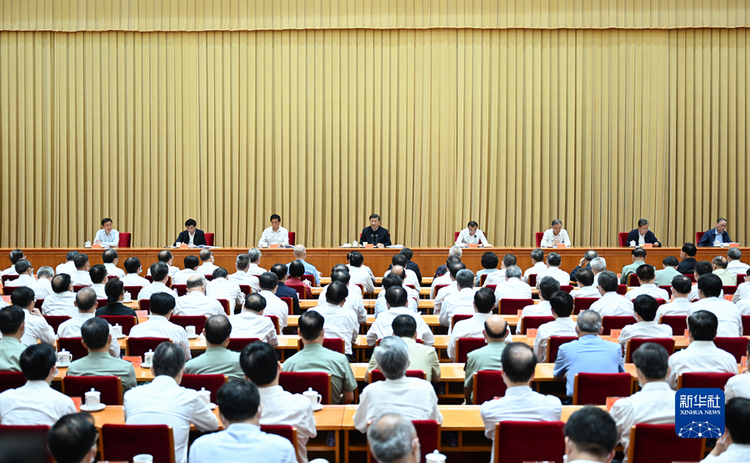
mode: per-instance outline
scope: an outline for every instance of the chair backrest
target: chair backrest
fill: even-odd
[[[370,384],[378,381],[384,381],[385,377],[381,370],[375,368],[370,375]],[[410,377],[422,379],[426,378],[425,372],[421,370],[407,370],[405,376]]]
[[[101,308],[107,305],[107,299],[97,299],[97,308]]]
[[[496,397],[503,397],[507,388],[502,378],[502,371],[488,370],[481,370],[474,373],[473,380],[473,404],[480,405],[487,401],[492,400]]]
[[[421,453],[421,461],[422,463],[426,461],[426,455],[440,449],[441,443],[441,425],[435,420],[413,420],[412,423],[414,426],[420,443]]]
[[[2,289],[3,293],[3,295],[12,295],[13,291],[18,287],[11,286],[7,286],[3,285]]]
[[[714,340],[714,344],[719,348],[724,350],[735,356],[737,363],[740,363],[742,356],[746,355],[746,352],[748,344],[748,339],[743,337],[716,337]]]
[[[701,461],[705,453],[705,439],[697,438],[682,438],[677,435],[674,424],[637,424],[631,428],[628,452],[628,462],[633,463],[670,463],[674,461]]]
[[[722,289],[725,295],[732,295],[736,293],[738,286],[736,285],[723,285]]]
[[[450,285],[444,284],[439,284],[434,287],[434,294],[436,298],[438,294],[441,289],[446,287]]]
[[[298,299],[303,300],[301,299],[306,299],[306,295],[305,286],[301,284],[286,284],[286,286],[296,291],[298,296]]]
[[[85,357],[88,353],[87,349],[83,346],[82,341],[82,337],[62,337],[58,338],[57,347],[59,351],[65,350],[71,352],[72,360],[76,360]]]
[[[500,300],[499,307],[499,313],[511,315],[516,314],[519,309],[522,309],[528,305],[533,305],[533,299],[520,299],[504,298]]]
[[[92,388],[101,393],[100,402],[107,405],[123,405],[123,394],[121,380],[118,376],[73,376],[67,375],[63,377],[62,386],[62,392],[70,397],[80,397],[85,404],[85,393],[90,391]]]
[[[124,286],[124,288],[123,288],[125,292],[130,293],[132,299],[137,299],[138,295],[143,288],[140,286]]]
[[[602,321],[603,335],[609,335],[612,329],[621,329],[628,325],[636,323],[636,319],[632,316],[603,316]]]
[[[560,421],[549,422],[539,421],[505,421],[495,424],[495,440],[493,445],[494,463],[520,463],[532,461],[542,461],[562,463],[565,452],[563,429],[564,423]],[[538,444],[544,441],[544,445]]]
[[[16,279],[19,278],[19,275],[2,275],[2,281],[3,287],[7,281],[11,281]]]
[[[728,380],[733,377],[736,373],[704,372],[688,372],[681,374],[678,378],[677,389],[686,388],[717,388],[723,390]]]
[[[36,299],[35,304],[34,302],[34,307],[38,309],[41,309],[42,306],[44,301],[44,298],[39,298],[41,299]]]
[[[631,395],[633,378],[630,373],[577,373],[574,380],[574,386],[573,405],[605,405],[607,396],[616,397],[627,397]]]
[[[132,461],[133,457],[140,454],[149,454],[153,456],[154,463],[175,463],[174,440],[172,428],[166,425],[103,424],[100,431],[102,455],[102,460],[117,461]]]
[[[670,298],[672,297],[672,290],[671,285],[660,285],[659,288],[665,290]]]
[[[561,291],[564,291],[568,293],[572,292],[573,288],[573,286],[571,285],[561,285],[560,288]]]
[[[628,232],[621,232],[619,233],[618,234],[618,238],[619,246],[622,247],[627,247],[628,245],[627,240]]]
[[[565,343],[573,341],[579,338],[576,336],[552,336],[548,339],[547,348],[547,362],[554,363],[560,346]]]
[[[674,334],[678,335],[683,333],[687,328],[687,317],[684,315],[665,315],[660,318],[659,323],[671,326]]]
[[[260,341],[260,338],[230,338],[229,345],[228,343],[227,349],[234,351],[240,352],[245,346],[254,342]]]
[[[624,295],[623,296],[627,293],[627,285],[623,284],[619,284],[618,287],[619,288],[615,291],[620,295]]]
[[[138,301],[138,304],[139,310],[144,310],[150,313],[150,300],[148,299],[143,299]]]
[[[746,274],[736,274],[736,284],[739,285],[745,282],[746,276]]]
[[[252,293],[252,290],[250,285],[248,284],[240,284],[239,286],[242,293],[246,296]]]
[[[486,341],[483,336],[480,338],[459,338],[456,344],[456,357],[458,363],[465,363],[467,358],[467,354],[474,350],[486,346]]]
[[[456,231],[458,232],[454,232],[453,244],[454,243],[457,241],[460,234],[460,231]]]
[[[696,281],[695,274],[692,272],[688,273],[683,275],[689,278],[692,283],[696,283]]]
[[[204,234],[207,246],[213,246],[214,244],[214,233],[205,232]]]
[[[64,322],[72,318],[66,315],[44,315],[44,317],[47,322],[53,329],[57,333],[59,326]]]
[[[177,292],[178,296],[182,296],[186,294],[187,294],[187,284],[173,284],[171,288]]]
[[[742,315],[743,331],[743,335],[748,336],[746,335],[750,335],[750,315]]]
[[[50,427],[46,425],[0,425],[0,442],[4,443],[19,442],[24,442],[23,455],[23,460],[15,460],[11,457],[9,461],[21,461],[36,462],[45,461],[49,463],[54,463],[54,460],[48,450],[47,443],[47,437]]]
[[[640,286],[640,282],[637,276],[637,274],[633,273],[632,272],[629,276],[628,281],[628,285],[632,287],[636,286]]]
[[[483,286],[488,276],[488,274],[482,274],[480,277],[480,286]]]
[[[171,340],[167,338],[153,337],[143,337],[137,338],[129,337],[126,341],[126,351],[128,356],[134,356],[141,357],[150,350],[154,352],[160,343]]]
[[[541,247],[541,243],[544,235],[544,232],[535,232],[535,240],[536,246],[537,248]]]
[[[696,244],[699,243],[702,237],[705,233],[706,232],[696,232]]]
[[[222,306],[227,316],[231,316],[229,304],[229,300],[227,299],[217,299],[217,300]]]
[[[494,292],[496,290],[497,284],[490,284],[486,285],[486,287]]]
[[[451,328],[453,328],[457,322],[465,320],[472,318],[473,314],[454,314],[451,319]]]
[[[528,284],[533,287],[535,287],[537,278],[537,274],[535,273],[531,273],[529,276],[529,280]]]
[[[298,449],[298,445],[297,430],[295,426],[289,425],[261,425],[261,431],[266,433],[271,434],[277,435],[285,438],[291,442],[294,448],[296,456]],[[291,242],[291,236],[290,238],[290,244]],[[292,234],[290,231],[290,235]]]
[[[326,372],[287,372],[281,371],[279,378],[279,384],[285,390],[291,393],[302,393],[311,388],[322,396],[322,404],[332,404],[331,379],[331,374]]]
[[[296,232],[294,232],[290,231],[289,233],[288,231],[288,241],[289,245],[294,246],[296,243]]]
[[[316,285],[315,284],[315,277],[312,275],[308,274],[304,274],[299,278],[302,280],[307,280],[310,284],[312,286]]]
[[[112,326],[119,324],[122,328],[122,332],[124,335],[128,335],[133,327],[136,323],[137,319],[135,316],[125,315],[107,315],[98,317],[105,320]]]
[[[632,355],[638,348],[647,343],[654,343],[663,346],[666,350],[670,357],[674,351],[675,342],[673,338],[633,338],[628,340],[626,348],[626,358],[625,363],[632,363]]]
[[[582,297],[578,298],[574,298],[574,314],[577,314],[584,310],[588,310],[592,304],[599,300],[599,298],[587,297]]]
[[[293,302],[291,297],[280,297],[281,300],[287,304],[288,310],[288,314],[291,315],[293,314]]]
[[[525,334],[527,329],[538,329],[542,324],[554,321],[554,317],[550,315],[551,316],[527,316],[522,318],[520,324],[518,331],[519,334]]]
[[[80,290],[84,288],[90,287],[90,285],[74,285],[73,288],[74,288],[74,292],[76,292],[76,293]]]
[[[220,387],[227,382],[227,376],[222,374],[183,374],[182,380],[180,386],[198,391],[202,388],[211,392],[211,396],[210,400],[212,403],[216,403],[216,399],[217,393]]]
[[[207,319],[204,315],[188,315],[176,316],[174,315],[170,317],[169,321],[185,328],[188,326],[195,326],[195,331],[198,335],[203,332],[205,323]]]
[[[18,371],[0,371],[0,392],[10,389],[14,389],[22,386],[27,382],[22,372]]]
[[[127,232],[119,232],[119,240],[118,247],[121,248],[127,248],[131,247],[131,233]]]
[[[343,354],[345,353],[345,341],[341,338],[324,338],[323,343],[323,347],[334,351]],[[298,350],[302,350],[303,346],[302,339],[298,337]]]
[[[277,315],[273,315],[269,314],[263,316],[270,318],[272,321],[272,323],[277,334],[282,334],[281,331],[279,323],[279,319]]]

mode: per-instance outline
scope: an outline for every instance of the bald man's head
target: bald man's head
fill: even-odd
[[[391,274],[397,275],[397,276],[401,277],[402,280],[405,280],[406,277],[405,268],[399,265],[396,265],[391,268]]]
[[[487,342],[491,342],[504,341],[504,340],[508,333],[507,327],[507,323],[503,317],[499,315],[492,315],[486,320],[484,325]]]

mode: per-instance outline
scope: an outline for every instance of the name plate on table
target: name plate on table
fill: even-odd
[[[91,247],[94,249],[100,249],[102,247],[101,244],[95,244]]]
[[[476,243],[469,243],[468,246],[470,248],[478,248],[478,244]]]
[[[531,328],[526,330],[527,332],[527,338],[532,339],[533,339],[536,337],[537,333],[537,329],[533,328]]]
[[[651,243],[646,243],[641,247],[646,248],[653,248],[653,244]]]
[[[80,408],[82,403],[82,397],[78,396],[79,397],[70,397],[71,399],[74,403],[75,408],[77,412],[80,412]]]
[[[620,400],[623,397],[606,397],[606,411],[609,412],[616,401]]]
[[[189,247],[188,244],[184,243],[181,243],[179,247],[182,249],[187,249]]]
[[[618,339],[621,333],[621,329],[611,329],[610,333],[610,337],[613,339]]]
[[[684,334],[684,336],[687,340],[689,337],[689,329],[685,329]]]
[[[277,243],[273,243],[269,245],[270,250],[271,249],[275,249],[279,248],[279,244]]]
[[[370,249],[374,247],[375,246],[371,243],[366,243],[365,245],[365,249],[366,248]]]
[[[729,244],[729,247],[739,247],[739,243],[737,242],[733,242]]]
[[[741,359],[741,366],[744,368],[748,367],[747,366],[747,356],[742,356]]]
[[[142,358],[138,356],[123,356],[123,359],[132,363],[134,368],[138,368],[141,366]]]
[[[558,248],[565,248],[566,246],[567,245],[563,243],[559,243],[555,246]]]
[[[147,318],[148,316],[148,311],[146,310],[136,310],[136,316],[139,318]]]

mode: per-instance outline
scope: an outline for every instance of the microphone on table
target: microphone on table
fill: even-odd
[[[373,232],[371,235],[372,242],[373,246],[376,242],[376,236]]]

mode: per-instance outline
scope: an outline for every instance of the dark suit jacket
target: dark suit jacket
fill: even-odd
[[[380,226],[377,231],[373,231],[371,227],[367,226],[362,231],[360,240],[360,244],[371,243],[375,245],[379,244],[383,244],[385,246],[390,246],[391,242],[388,230]]]
[[[205,235],[203,231],[196,229],[193,243],[195,246],[206,245]],[[184,243],[188,244],[190,239],[189,234],[187,230],[183,230],[175,241],[177,243]]]
[[[697,263],[696,259],[691,257],[687,257],[682,261],[678,264],[677,271],[683,274],[690,274],[694,273],[695,267]]]
[[[577,282],[576,277],[577,272],[583,268],[579,265],[570,273],[570,277],[571,281],[576,282]],[[585,268],[591,270],[591,267],[589,262]]]
[[[137,315],[134,309],[126,306],[120,302],[113,302],[115,303],[110,303],[103,307],[96,310],[95,316],[118,316],[122,315],[135,316]]]
[[[419,268],[417,264],[411,261],[409,261],[406,266],[406,269],[414,271],[417,277],[418,281],[421,287],[422,281],[422,276]]]
[[[283,297],[291,297],[293,304],[293,314],[301,314],[300,309],[298,295],[297,291],[287,286],[283,282],[279,282],[277,288],[275,295],[280,298]]]
[[[716,230],[717,229],[713,228],[704,233],[699,242],[696,246],[712,246],[716,238]],[[726,243],[730,243],[731,239],[725,230],[722,234],[722,242]]]
[[[626,246],[630,246],[629,245],[631,241],[635,241],[637,246],[639,241],[639,236],[638,229],[634,229],[628,234],[626,242]],[[650,244],[654,244],[658,243],[661,244],[656,238],[654,234],[649,230],[646,234],[644,238],[646,243]]]

